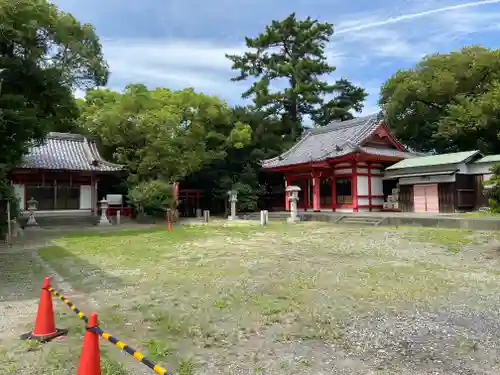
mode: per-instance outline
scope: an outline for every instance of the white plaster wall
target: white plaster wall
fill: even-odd
[[[381,168],[376,168],[372,167],[371,169],[371,173],[374,174],[382,174],[383,172]]]
[[[352,168],[347,168],[345,169],[339,169],[335,170],[335,171],[336,176],[338,174],[348,174],[352,173]]]
[[[366,168],[359,168],[358,166],[357,171],[359,173],[367,174],[368,173],[368,169]]]
[[[353,212],[353,209],[351,208],[336,208],[336,212],[344,213],[348,213]]]
[[[370,212],[370,209],[368,208],[358,208],[358,212]]]
[[[371,204],[369,202],[369,198],[358,198],[358,205],[367,205]]]
[[[469,164],[467,167],[467,173],[470,174],[487,174],[489,173],[491,168],[495,166],[498,163],[481,163],[477,164]]]
[[[24,211],[25,209],[25,188],[24,184],[13,184],[13,186],[15,194],[19,200],[19,206],[21,211]]]
[[[402,185],[429,184],[434,183],[438,183],[455,182],[455,177],[456,179],[455,173],[451,175],[439,175],[429,176],[415,177],[399,178],[399,184]]]
[[[371,194],[374,195],[383,195],[383,180],[382,176],[371,176]]]
[[[91,185],[81,185],[80,188],[80,197],[79,208],[82,209],[91,209],[92,207],[92,192]]]
[[[344,167],[349,168],[353,167],[352,166],[351,164],[347,163],[338,163],[340,164],[336,164],[335,167],[338,168]]]
[[[384,199],[382,198],[372,198],[372,205],[383,205],[384,201]]]
[[[369,177],[367,176],[357,176],[357,194],[360,195],[369,195],[368,182]]]

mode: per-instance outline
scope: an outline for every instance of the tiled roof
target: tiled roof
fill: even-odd
[[[410,168],[436,166],[450,164],[458,164],[463,162],[479,154],[479,151],[475,150],[476,151],[470,151],[451,153],[419,157],[403,160],[385,169],[388,170],[394,170]]]
[[[475,163],[500,163],[500,154],[497,154],[493,155],[488,155],[476,161]]]
[[[364,147],[360,147],[359,150],[367,154],[379,156],[399,157],[403,159],[418,157],[417,156],[419,155],[412,153],[399,151],[399,150],[387,148]]]
[[[25,157],[23,163],[18,166],[18,168],[27,169],[41,169],[60,170],[83,171],[110,172],[122,170],[123,166],[111,163],[104,160],[100,155],[97,148],[95,140],[82,135],[65,133],[49,133],[42,145],[32,147],[29,152]]]
[[[306,132],[300,141],[287,151],[277,157],[262,161],[263,168],[273,168],[324,160],[349,154],[359,149],[360,144],[372,134],[379,124],[377,115],[372,115],[342,122],[335,122],[327,126],[318,128],[313,128]],[[398,151],[402,157],[408,157],[412,155]],[[376,150],[379,152],[385,152],[372,147],[365,149]],[[388,153],[393,151],[387,150]]]

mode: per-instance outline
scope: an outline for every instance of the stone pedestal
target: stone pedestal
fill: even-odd
[[[203,213],[204,222],[208,224],[208,223],[210,219],[210,211],[208,210],[204,210]]]
[[[35,218],[35,212],[37,209],[38,201],[36,201],[33,197],[27,202],[28,206],[29,216],[26,226],[33,227],[39,226]]]
[[[103,198],[99,203],[100,203],[101,213],[100,220],[98,223],[99,226],[108,226],[112,225],[112,224],[107,217],[108,200],[107,202],[107,200]]]
[[[286,190],[290,204],[290,216],[287,220],[288,222],[293,223],[299,221],[297,205],[299,199],[298,194],[301,190],[301,188],[297,186],[293,185],[286,187]]]
[[[237,191],[235,190],[229,190],[228,193],[231,210],[230,217],[229,215],[228,220],[235,220],[237,219],[236,212],[237,194]]]
[[[260,224],[263,225],[267,225],[268,223],[268,211],[266,210],[261,210],[260,220]]]

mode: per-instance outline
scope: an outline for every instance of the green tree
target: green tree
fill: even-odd
[[[71,90],[78,87],[85,88],[106,83],[108,75],[107,66],[103,60],[99,41],[91,25],[81,24],[70,14],[58,10],[56,6],[44,0],[0,0],[0,144],[4,146],[0,158],[0,180],[5,181],[6,173],[21,160],[31,144],[42,141],[48,130],[65,130],[72,127],[78,114]],[[0,216],[4,214],[4,206],[0,204]],[[5,196],[10,193],[0,190],[0,196]]]
[[[257,209],[259,200],[266,192],[266,180],[261,171],[260,161],[277,155],[291,146],[293,142],[288,142],[283,136],[283,125],[277,116],[269,116],[265,113],[253,107],[234,107],[231,112],[232,123],[246,123],[251,129],[251,140],[243,147],[229,147],[224,158],[208,165],[197,173],[190,175],[185,184],[203,188],[213,199],[211,210],[220,211],[224,206],[223,202],[227,201],[227,191],[235,188],[238,192],[238,210],[251,211]]]
[[[100,139],[106,151],[107,156],[126,165],[130,173],[129,182],[134,185],[140,182],[155,179],[170,183],[183,180],[188,176],[213,162],[224,158],[228,147],[243,148],[251,140],[251,127],[240,122],[231,122],[230,108],[218,98],[198,93],[191,89],[176,91],[165,89],[148,90],[144,85],[128,85],[122,94],[104,89],[87,91],[86,99],[81,105],[81,127]]]
[[[335,119],[345,120],[352,117],[350,110],[360,111],[366,95],[364,90],[343,79],[331,84],[321,78],[335,71],[335,67],[329,64],[325,55],[325,48],[333,32],[333,25],[308,18],[299,21],[293,13],[282,21],[274,21],[256,38],[246,38],[246,46],[251,50],[241,55],[226,55],[233,63],[232,68],[240,73],[233,81],[241,81],[250,78],[256,79],[249,89],[242,94],[244,98],[252,97],[256,108],[265,110],[267,113],[280,116],[291,139],[295,140],[301,133],[303,116],[309,115],[320,125],[324,125]]]
[[[500,213],[500,164],[496,164],[491,170],[493,174],[488,180],[484,181],[485,189],[486,187],[486,192],[488,199],[488,204],[491,210],[496,213]]]
[[[500,141],[498,131],[500,127],[500,51],[476,46],[464,48],[456,52],[427,56],[412,69],[398,71],[382,86],[380,104],[387,120],[395,134],[402,142],[415,149],[423,151],[449,152],[478,149],[485,153],[498,153],[500,149]]]
[[[163,217],[165,212],[168,208],[174,208],[175,204],[173,193],[173,186],[163,181],[158,180],[142,181],[128,191],[128,195],[129,201],[136,207],[138,211],[149,215],[161,213]]]

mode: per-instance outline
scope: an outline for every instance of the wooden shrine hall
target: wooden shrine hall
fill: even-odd
[[[299,195],[299,208],[316,211],[325,210],[343,212],[378,211],[382,209],[384,200],[396,186],[396,181],[384,181],[384,169],[404,159],[419,156],[409,152],[394,137],[384,123],[378,120],[376,114],[343,122],[335,122],[325,127],[309,129],[293,147],[277,157],[262,161],[263,170],[284,174],[285,186],[296,185],[302,189]],[[289,211],[289,203],[285,196],[285,209]]]

